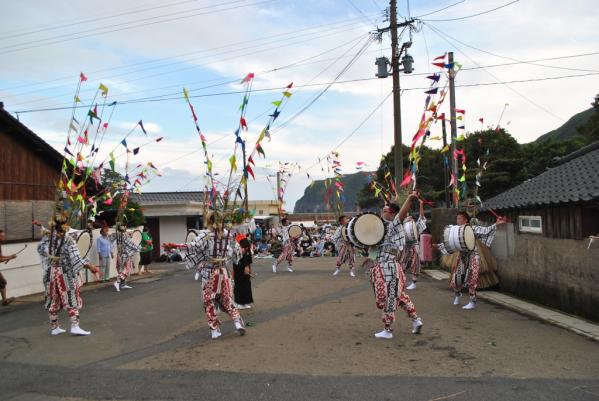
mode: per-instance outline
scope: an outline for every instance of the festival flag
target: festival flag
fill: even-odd
[[[75,96],[74,99],[75,103],[81,103],[81,98],[80,100],[79,96]]]
[[[82,71],[80,74],[80,82],[81,82],[87,81],[88,77],[87,79],[87,75],[86,77]]]
[[[256,151],[265,158],[265,153],[260,144],[257,144],[256,147]]]
[[[445,59],[446,55],[446,53],[433,59],[434,61],[443,60]]]
[[[478,119],[478,120],[482,125],[484,121],[484,118],[481,117],[481,118]]]
[[[98,89],[101,91],[101,95],[105,97],[107,96],[108,92],[108,87],[101,83],[100,84]]]
[[[147,133],[143,125],[142,119],[141,121],[140,119],[138,123],[141,129],[146,136],[147,136]]]
[[[136,155],[139,153],[140,147],[137,147],[133,149],[133,154]]]
[[[270,102],[277,107],[280,107],[282,102],[283,101],[272,101],[274,102]]]
[[[440,78],[440,74],[436,73],[435,74],[427,76],[426,78],[432,80],[434,82],[438,82]]]
[[[434,65],[440,68],[444,68],[445,67],[445,63],[441,62],[437,62],[439,63],[432,63],[432,65]]]
[[[290,98],[292,95],[293,94],[287,91],[284,91],[283,94],[285,97]]]
[[[254,173],[249,164],[247,166],[246,164],[246,169],[247,173],[249,173],[255,181],[255,177]]]
[[[232,172],[237,170],[236,159],[235,155],[232,155],[229,159],[230,164]]]
[[[155,142],[160,142],[163,138],[164,137],[160,137],[156,139]]]
[[[250,81],[254,78],[254,73],[248,73],[245,78],[244,77],[240,83],[241,84],[242,84],[246,83]]]
[[[456,113],[459,113],[463,115],[465,114],[465,110],[463,109],[455,109]]]
[[[432,89],[431,89],[427,91],[423,92],[426,94],[437,94],[438,88],[434,88]]]
[[[246,120],[242,117],[240,119],[240,124],[241,128],[246,130],[247,132],[248,128]]]
[[[127,143],[125,137],[120,143],[126,148],[128,149]]]
[[[184,99],[185,98],[188,102],[189,100],[189,94],[187,90],[185,89],[187,88],[183,88]]]

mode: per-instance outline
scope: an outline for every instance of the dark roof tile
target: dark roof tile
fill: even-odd
[[[538,176],[528,180],[521,184],[490,199],[484,205],[485,209],[502,209],[519,208],[540,205],[546,205],[576,202],[588,202],[599,198],[599,142],[595,142],[560,159],[557,166],[549,169]]]

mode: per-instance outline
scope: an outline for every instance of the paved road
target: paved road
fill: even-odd
[[[374,305],[372,292],[363,274],[351,279],[346,273],[332,278],[331,258],[298,260],[294,274],[283,271],[275,275],[270,272],[270,259],[254,263],[258,275],[253,284],[256,303],[253,309],[242,312],[248,325],[248,335],[239,338],[227,316],[222,316],[224,336],[216,341],[210,341],[201,306],[199,285],[181,265],[160,265],[161,274],[135,282],[132,290],[116,293],[112,287],[97,287],[85,291],[81,326],[94,333],[89,337],[49,336],[44,309],[39,302],[28,302],[0,309],[0,368],[1,400],[239,400],[317,400],[322,399],[397,400],[599,400],[599,344],[564,330],[484,302],[475,311],[464,311],[451,305],[451,294],[443,282],[423,278],[415,291],[410,293],[425,324],[422,335],[411,335],[409,321],[403,313],[398,313],[394,340],[376,340],[372,334],[380,328],[380,316]],[[63,326],[68,326],[67,317],[62,315]]]

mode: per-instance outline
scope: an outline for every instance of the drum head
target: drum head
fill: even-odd
[[[357,216],[354,221],[352,227],[352,235],[362,244],[366,246],[371,246],[376,245],[383,240],[385,233],[385,226],[382,218],[375,214],[371,213],[368,213]]]
[[[134,230],[131,236],[132,240],[136,245],[140,245],[142,241],[142,232],[139,230]]]
[[[77,246],[80,254],[82,258],[88,257],[87,256],[91,248],[92,243],[92,239],[91,234],[89,231],[83,231],[78,235],[77,240]]]
[[[473,229],[470,225],[466,225],[463,232],[465,245],[466,245],[467,249],[471,251],[475,249],[476,241]]]
[[[193,229],[189,229],[186,237],[186,241],[184,242],[188,243],[192,242],[196,239],[198,235],[198,231]]]
[[[295,224],[289,226],[288,231],[290,238],[295,239],[300,238],[302,235],[302,229],[299,225]]]

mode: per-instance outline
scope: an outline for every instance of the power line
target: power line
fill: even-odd
[[[0,36],[0,40],[4,40],[17,37],[30,35],[43,32],[65,28],[88,23],[95,22],[107,19],[115,18],[127,15],[142,13],[158,9],[166,8],[188,3],[195,3],[197,0],[186,0],[184,1],[179,1],[172,3],[165,4],[139,9],[140,8],[129,9],[129,11],[122,11],[115,14],[86,19],[74,22],[51,26],[47,26],[43,28]]]
[[[168,22],[195,17],[196,16],[212,14],[224,11],[228,11],[237,9],[269,3],[278,0],[262,0],[251,3],[219,9],[214,11],[209,11],[185,15],[136,25],[126,26],[131,24],[130,22],[110,25],[105,27],[91,29],[77,33],[59,35],[53,38],[20,43],[16,45],[13,45],[0,48],[0,54],[6,54],[34,48],[76,40],[93,36],[97,36],[120,31],[132,29]],[[183,11],[169,14],[147,18],[135,22],[147,21],[162,18],[166,16],[174,15],[183,13]],[[197,10],[222,6],[222,4],[215,6],[208,6],[195,9]],[[105,31],[100,30],[108,28],[120,26],[122,27]],[[238,3],[246,0],[237,0],[228,4]],[[77,36],[72,36],[80,33],[84,34]],[[188,13],[191,10],[188,10],[184,13]],[[30,47],[25,45],[31,44]]]
[[[539,109],[561,121],[565,121],[563,118],[554,113],[547,109],[513,88],[508,85],[509,82],[502,82],[499,78],[489,71],[483,67],[483,70],[497,81],[502,84],[511,91]],[[453,43],[452,43],[445,37],[435,28],[428,24],[425,25],[431,27],[434,32],[452,46],[453,46],[462,54],[466,57],[473,63],[478,66],[481,66],[470,57],[457,46]]]
[[[428,22],[445,22],[461,20],[478,16],[486,14],[503,8],[518,2],[521,0],[514,0],[510,2],[494,8],[485,11],[470,15],[456,18],[446,19],[433,19],[423,20],[421,21]]]
[[[430,12],[413,17],[415,18],[419,18],[430,15],[434,14],[447,9],[454,6],[462,3],[466,1],[464,0],[462,0],[455,3],[449,5],[440,9]]]
[[[227,58],[215,60],[204,63],[175,69],[164,72],[159,72],[146,75],[123,81],[123,83],[128,83],[145,80],[157,76],[163,77],[168,74],[194,69],[242,57],[249,56],[295,45],[308,42],[330,36],[338,35],[355,29],[355,26],[340,30],[337,28],[328,33],[322,35],[314,36],[317,32],[312,33],[305,35],[301,35],[298,37],[312,35],[306,39],[291,42],[276,46],[261,48],[263,45],[248,46],[234,51],[236,52],[247,49],[258,48],[258,50],[237,54]],[[28,104],[46,101],[46,99],[31,100],[23,101],[17,104]],[[51,96],[55,98],[71,95],[71,91]],[[282,40],[272,41],[272,43],[285,42],[289,40],[296,39],[296,36]],[[214,54],[212,56],[231,54],[230,50]],[[89,89],[81,91],[82,94],[95,92],[95,89]],[[18,94],[21,95],[31,93],[37,93],[41,90],[35,90]],[[151,89],[149,90],[140,90],[131,93],[141,93],[155,90]],[[170,85],[170,87],[185,85],[185,84]],[[10,95],[6,98],[18,96],[16,95]],[[355,40],[365,35],[361,35],[353,40]],[[170,64],[180,64],[178,61]],[[42,91],[55,89],[53,87]],[[130,72],[120,75],[128,75]],[[121,82],[116,82],[117,85]]]
[[[345,0],[360,14],[361,14],[368,23],[374,25],[372,26],[376,26],[376,23],[372,20],[359,8],[351,1],[353,0]]]
[[[514,83],[522,83],[564,79],[591,76],[599,76],[599,73],[590,73],[578,74],[550,77],[535,78],[516,80],[481,83],[464,84],[454,85],[457,87],[470,87],[485,86],[504,85]],[[335,84],[342,84],[378,80],[379,78],[360,78],[341,81],[335,81],[319,83],[305,84],[294,85],[294,88],[298,88],[324,86],[329,86]],[[116,103],[122,105],[142,103],[149,103],[176,100],[181,100],[180,96],[176,97],[171,97],[155,99],[134,99]],[[11,113],[20,114],[39,112],[69,110],[73,109],[72,105],[71,107],[61,107],[33,109],[14,111]],[[242,94],[245,91],[229,91],[227,92],[221,92],[206,94],[190,95],[189,98],[200,98],[222,96]],[[285,87],[269,87],[271,88],[253,89],[252,92],[264,92],[279,91],[285,89]],[[422,87],[402,88],[402,91],[429,90],[430,86]],[[77,105],[75,108],[88,108],[93,105]]]
[[[440,34],[445,36],[467,47],[495,57],[501,58],[513,61],[519,64],[523,63],[542,67],[556,69],[572,71],[589,72],[599,72],[599,70],[594,70],[574,68],[539,64],[533,61],[525,61],[511,57],[501,55],[488,51],[476,47],[463,42],[453,37],[430,24],[427,24],[428,27],[435,30]]]
[[[300,65],[302,61],[309,60],[337,49],[348,45],[364,37],[364,35],[362,34],[353,38],[349,41],[318,54],[290,64],[272,69],[256,73],[263,75],[270,73],[279,71],[284,69],[291,68],[296,65]],[[141,90],[129,93],[140,93],[151,92],[156,90],[175,87],[179,89],[175,92],[142,98],[143,99],[150,99],[171,96],[180,95],[180,88],[184,86],[188,87],[190,82],[173,85],[170,85],[159,88],[155,88],[146,90]],[[188,88],[189,92],[220,86],[226,85],[238,82],[243,77],[232,77],[224,81],[222,79],[216,80],[211,80],[212,82],[217,81],[217,83],[196,88]],[[42,99],[38,100],[20,102],[14,105],[31,104],[46,100]],[[57,107],[63,105],[70,105],[71,102],[48,106],[45,107]],[[54,97],[71,95],[71,92],[68,92]],[[95,89],[90,89],[81,92],[95,92]],[[256,52],[246,54],[256,54]],[[202,82],[211,82],[209,81],[199,81]],[[272,50],[272,48],[268,48],[267,50]],[[315,37],[310,40],[316,39]],[[339,58],[334,59],[338,60]]]
[[[163,61],[168,61],[172,59],[198,54],[204,53],[216,50],[227,49],[232,46],[260,42],[269,39],[280,38],[295,34],[314,30],[321,31],[321,28],[336,26],[340,28],[349,25],[353,25],[358,18],[356,17],[333,22],[281,33],[232,43],[211,48],[182,53],[160,58],[154,60],[134,63],[129,64],[103,68],[95,70],[85,71],[90,75],[107,71],[118,70],[131,67],[143,65],[159,63]],[[10,90],[34,86],[42,85],[63,80],[67,80],[71,81],[73,78],[73,74],[41,82],[26,84],[3,88],[4,91]],[[114,78],[116,75],[97,78],[102,79]],[[137,72],[140,70],[135,70],[125,73],[128,74]],[[77,76],[80,71],[76,71]],[[56,86],[56,88],[61,86]]]

